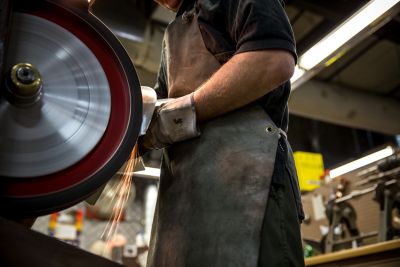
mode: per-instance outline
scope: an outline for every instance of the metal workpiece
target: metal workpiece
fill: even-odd
[[[157,100],[157,96],[153,88],[146,86],[141,86],[142,99],[143,105],[143,116],[141,128],[140,133],[140,135],[144,135],[146,132],[153,116]]]

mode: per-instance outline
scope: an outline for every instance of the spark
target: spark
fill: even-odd
[[[112,198],[111,202],[115,201],[112,214],[100,238],[105,241],[107,245],[106,245],[105,249],[110,248],[112,240],[114,239],[118,231],[119,224],[123,215],[126,205],[128,201],[131,190],[132,180],[132,174],[138,161],[138,154],[137,143],[132,151],[129,159],[124,170],[122,178],[116,186],[116,190],[113,192],[117,192]]]

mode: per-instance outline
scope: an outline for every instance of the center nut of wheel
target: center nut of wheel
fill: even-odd
[[[13,66],[10,72],[8,86],[9,95],[8,99],[10,103],[17,105],[30,105],[36,102],[40,99],[42,88],[42,81],[41,76],[38,70],[32,64],[28,63],[20,63]]]

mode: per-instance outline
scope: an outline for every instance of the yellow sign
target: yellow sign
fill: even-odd
[[[293,153],[298,176],[299,180],[300,190],[303,191],[310,191],[319,187],[320,185],[321,177],[324,173],[324,169],[323,160],[322,154],[317,153],[305,152],[301,151],[297,151]]]

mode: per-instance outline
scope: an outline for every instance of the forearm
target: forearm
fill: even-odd
[[[195,91],[194,96],[194,101],[198,121],[204,121],[246,105],[261,97],[276,88],[283,83],[290,79],[293,73],[295,63],[292,55],[288,52],[281,50],[265,50],[263,51],[256,51],[241,53],[234,56],[225,64],[206,82]]]

